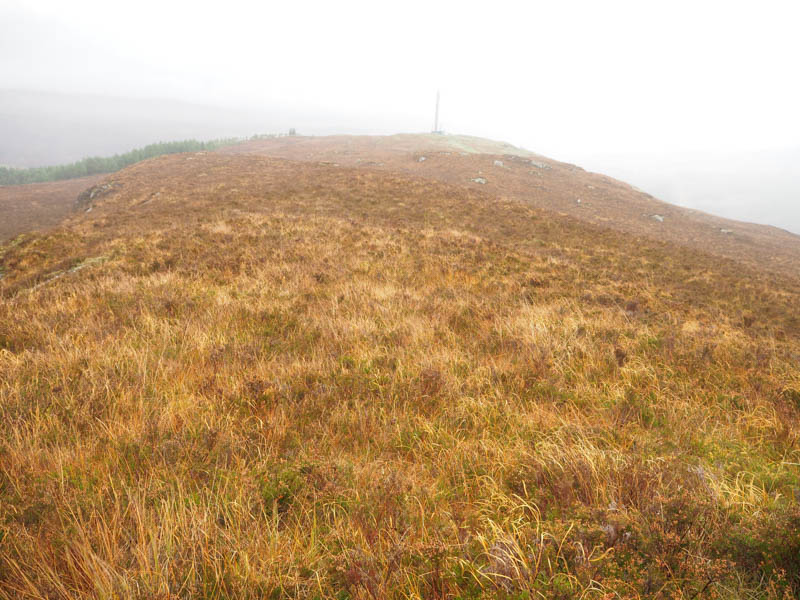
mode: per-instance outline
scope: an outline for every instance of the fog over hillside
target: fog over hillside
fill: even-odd
[[[383,122],[380,127],[370,127],[370,121],[343,114],[295,110],[290,107],[269,105],[261,109],[211,105],[159,98],[137,98],[90,94],[76,94],[19,90],[0,90],[0,165],[15,167],[44,166],[76,161],[89,156],[105,156],[123,152],[158,141],[246,137],[256,134],[285,132],[291,127],[303,132],[321,135],[346,131],[354,133],[387,133],[394,126],[400,128],[408,123]]]
[[[800,235],[800,147],[776,150],[711,154],[665,154],[621,155],[613,154],[575,159],[581,166],[625,181],[667,202],[734,219],[776,226]]]
[[[17,91],[1,91],[0,96],[0,164],[17,167],[43,166],[75,161],[88,156],[102,156],[122,152],[160,140],[191,138],[212,138],[247,134],[254,125],[267,126],[265,119],[235,111],[219,111],[191,104],[161,100],[140,100],[99,96]]]

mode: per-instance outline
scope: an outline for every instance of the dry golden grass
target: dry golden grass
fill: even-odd
[[[113,188],[93,208],[48,235],[21,235],[0,250],[0,598],[782,598],[799,592],[800,544],[798,417],[800,413],[800,286],[797,281],[675,246],[622,235],[477,190],[382,172],[241,156],[195,155],[156,158],[112,176]]]

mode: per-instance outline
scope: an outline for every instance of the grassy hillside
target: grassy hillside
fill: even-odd
[[[473,186],[439,182],[413,175],[251,156],[196,154],[156,158],[113,175],[91,208],[50,233],[22,235],[0,247],[0,598],[789,598],[800,592],[800,433],[800,282],[683,246],[610,230]]]
[[[492,195],[514,200],[568,215],[578,220],[621,232],[670,242],[746,263],[759,269],[770,269],[800,277],[800,236],[774,227],[737,221],[666,203],[623,182],[600,174],[588,172],[580,167],[534,154],[505,143],[465,136],[400,134],[392,136],[366,136],[286,137],[248,141],[242,144],[220,148],[219,152],[233,154],[255,154],[306,161],[323,162],[406,173],[432,180],[480,189]]]

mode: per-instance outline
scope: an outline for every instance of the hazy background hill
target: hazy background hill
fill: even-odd
[[[93,95],[84,95],[0,90],[0,164],[18,167],[42,166],[75,161],[90,155],[104,156],[122,152],[160,140],[195,138],[212,138],[251,135],[257,131],[275,129],[282,120],[260,112],[218,108],[162,99],[139,99]]]
[[[356,117],[338,113],[334,116],[322,111],[312,113],[283,106],[270,106],[263,109],[219,106],[159,98],[139,98],[93,94],[77,94],[20,90],[0,90],[0,165],[15,167],[45,166],[71,162],[90,156],[106,156],[124,152],[158,141],[247,137],[257,133],[286,132],[291,126],[305,132],[319,135],[344,131],[363,133],[378,133],[392,131],[393,123],[371,128]]]

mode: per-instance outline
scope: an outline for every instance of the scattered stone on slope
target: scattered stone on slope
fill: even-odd
[[[653,214],[655,215],[651,215],[651,218],[659,222],[664,222],[664,216],[659,214]]]
[[[77,210],[84,209],[87,213],[92,209],[94,200],[102,197],[111,192],[114,188],[114,183],[104,183],[89,188],[80,193],[75,202],[75,209]]]
[[[517,155],[511,154],[504,154],[503,159],[504,161],[520,163],[527,165],[529,165],[532,163],[532,159]]]
[[[488,181],[484,178],[482,177],[479,177],[471,179],[471,181],[480,184],[486,184],[487,182]]]

